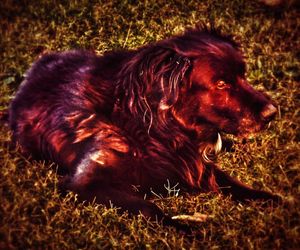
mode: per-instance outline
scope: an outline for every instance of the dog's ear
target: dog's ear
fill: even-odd
[[[139,108],[144,109],[145,105],[139,103],[139,98],[145,99],[147,93],[156,92],[155,95],[160,96],[159,108],[164,110],[170,108],[177,101],[179,93],[180,84],[181,84],[186,73],[191,64],[188,58],[177,53],[171,49],[158,46],[152,46],[149,48],[144,48],[131,58],[120,72],[121,77],[119,77],[122,82],[118,84],[122,89],[126,91],[125,95],[127,100],[128,107],[132,113],[137,113]]]
[[[117,86],[116,91],[123,92],[122,94],[117,94],[117,96],[122,96],[121,105],[123,110],[127,110],[137,118],[141,119],[150,130],[153,119],[153,113],[154,109],[161,111],[166,111],[175,104],[178,99],[180,86],[190,65],[190,60],[186,57],[180,55],[173,50],[169,48],[162,47],[157,45],[143,48],[134,55],[123,66],[119,73]],[[148,98],[152,95],[151,99]]]
[[[157,73],[158,80],[162,96],[158,108],[161,110],[167,110],[175,104],[178,99],[179,94],[179,90],[184,78],[186,73],[190,66],[190,61],[188,58],[175,53],[173,53],[165,62],[160,68]]]

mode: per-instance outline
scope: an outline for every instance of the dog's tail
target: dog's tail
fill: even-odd
[[[8,126],[9,120],[9,113],[7,109],[5,110],[0,110],[0,124],[2,124]]]
[[[0,110],[0,128],[1,126],[5,127],[9,127],[9,110],[7,109],[3,110]],[[10,139],[8,140],[1,140],[0,142],[0,146],[7,149],[8,150],[15,150],[17,149],[16,142],[14,140],[10,140]]]

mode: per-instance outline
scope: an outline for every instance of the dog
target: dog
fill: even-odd
[[[165,195],[167,191],[164,186],[166,182],[176,185],[184,193],[198,194],[202,192],[224,193],[239,201],[256,200],[271,200],[278,203],[280,196],[264,191],[256,190],[231,177],[220,169],[214,162],[215,155],[222,149],[221,133],[231,134],[241,137],[260,131],[273,119],[277,112],[276,105],[264,94],[251,87],[245,77],[246,66],[239,45],[229,36],[225,36],[215,29],[198,26],[187,30],[182,34],[133,50],[124,50],[107,52],[102,55],[80,50],[45,54],[28,71],[10,106],[9,113],[9,122],[13,135],[13,141],[19,144],[23,153],[37,159],[49,160],[58,164],[61,175],[65,176],[61,182],[62,189],[74,191],[82,201],[94,201],[108,206],[112,204],[132,214],[141,213],[148,218],[171,221],[153,202],[143,197],[150,197],[153,192]]]

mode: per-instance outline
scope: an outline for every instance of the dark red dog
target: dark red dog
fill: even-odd
[[[175,37],[131,51],[110,52],[100,57],[90,52],[75,51],[45,55],[35,63],[27,75],[10,107],[10,124],[15,141],[19,143],[24,153],[40,159],[44,159],[56,162],[67,177],[64,181],[64,189],[76,191],[82,200],[92,201],[96,196],[96,201],[107,205],[111,203],[133,213],[142,212],[145,216],[163,218],[163,214],[159,208],[149,201],[143,199],[144,195],[153,192],[163,194],[167,192],[163,185],[169,181],[185,192],[196,193],[205,191],[218,192],[232,195],[233,199],[242,201],[247,199],[278,200],[278,196],[262,191],[255,190],[232,178],[217,167],[210,158],[221,149],[221,132],[242,136],[261,130],[275,115],[276,109],[268,98],[251,87],[245,79],[245,63],[236,43],[215,31],[204,28],[197,28]]]

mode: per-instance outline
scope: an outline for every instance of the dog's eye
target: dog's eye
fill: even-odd
[[[228,86],[226,82],[223,80],[219,80],[219,82],[218,80],[216,84],[218,89],[223,89],[227,87]]]

